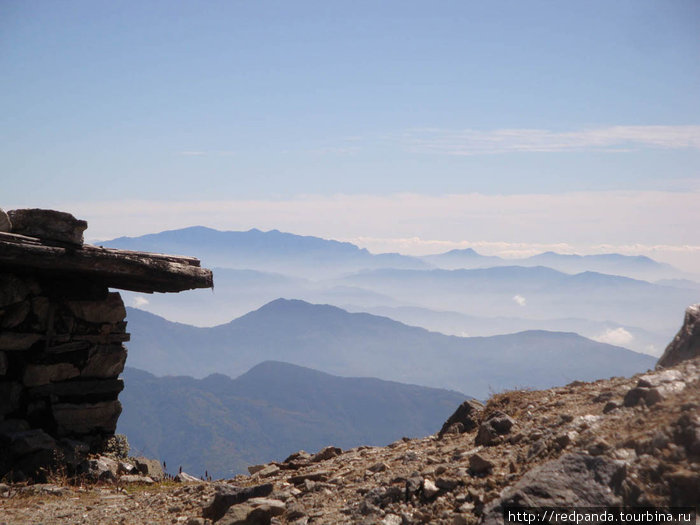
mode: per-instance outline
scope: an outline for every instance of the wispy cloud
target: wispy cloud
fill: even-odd
[[[567,131],[555,131],[543,129],[512,129],[478,130],[472,129],[454,130],[429,128],[408,130],[401,139],[407,147],[419,151],[462,156],[522,152],[552,152],[597,151],[620,152],[638,150],[644,148],[669,149],[700,149],[700,125],[673,126],[651,125],[653,126],[613,126]]]

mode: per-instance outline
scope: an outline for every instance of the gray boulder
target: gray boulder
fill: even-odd
[[[581,507],[608,507],[621,506],[623,500],[617,494],[626,474],[624,463],[602,456],[591,456],[581,453],[571,453],[537,467],[529,471],[514,485],[505,489],[500,498],[491,503],[485,508],[481,523],[487,525],[503,524],[503,508],[508,507],[558,507],[562,508]]]
[[[138,457],[134,459],[134,461],[136,467],[140,473],[157,481],[164,479],[165,475],[162,465],[158,460],[145,458],[146,457]]]
[[[673,366],[683,361],[700,356],[700,303],[687,307],[685,314],[684,322],[679,331],[658,361],[656,367],[657,369]]]
[[[79,220],[69,213],[52,210],[38,209],[18,209],[7,212],[12,225],[12,232],[18,234],[77,245],[83,245],[83,233],[87,227],[87,221]]]
[[[12,224],[10,219],[7,213],[0,207],[0,232],[12,232]]]
[[[503,439],[502,437],[510,432],[515,423],[512,418],[500,411],[495,411],[486,418],[479,427],[475,440],[475,444],[488,446],[500,444]]]
[[[232,506],[241,504],[252,498],[263,498],[269,496],[272,492],[274,485],[270,483],[250,487],[218,486],[217,491],[212,498],[203,509],[203,517],[216,521],[220,520]]]
[[[449,433],[459,433],[468,432],[474,429],[478,426],[478,418],[479,414],[483,409],[483,405],[475,400],[465,400],[443,425],[438,435],[441,437]]]

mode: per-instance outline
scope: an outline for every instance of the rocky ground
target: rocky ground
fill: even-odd
[[[132,474],[115,475],[111,481],[73,486],[62,482],[40,485],[0,485],[0,524],[209,524],[315,523],[446,524],[496,523],[502,505],[517,503],[534,506],[589,506],[698,505],[700,496],[700,361],[699,357],[668,368],[629,378],[613,378],[590,383],[577,383],[542,391],[510,391],[493,396],[483,408],[474,402],[464,404],[437,434],[421,439],[403,439],[384,447],[361,447],[345,451],[330,446],[314,455],[298,452],[283,462],[251,467],[252,474],[223,481],[155,481]]]

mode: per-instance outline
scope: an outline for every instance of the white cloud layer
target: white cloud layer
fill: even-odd
[[[416,129],[407,131],[402,139],[408,147],[421,151],[454,155],[471,155],[525,152],[615,151],[627,151],[645,148],[674,149],[700,149],[700,126],[689,125],[683,126],[672,126],[652,125],[650,126],[614,126],[594,128],[572,131],[554,131],[542,129],[453,130],[443,129]]]
[[[605,332],[597,337],[593,337],[593,340],[600,342],[624,347],[630,344],[634,339],[633,335],[623,327],[619,327],[614,329],[609,329]]]
[[[519,295],[516,295],[512,298],[515,303],[522,307],[526,306],[526,298],[518,294]]]
[[[138,295],[133,297],[132,302],[132,306],[139,308],[147,305],[151,302],[146,298]]]
[[[182,202],[139,201],[65,202],[45,203],[56,209],[67,210],[89,221],[88,240],[107,239],[124,235],[139,235],[194,225],[203,225],[223,230],[272,229],[350,241],[375,252],[395,251],[416,255],[442,252],[455,248],[471,247],[482,253],[511,257],[520,257],[551,250],[566,253],[602,253],[611,252],[647,255],[697,274],[700,266],[700,192],[612,191],[608,192],[577,192],[562,194],[500,195],[466,194],[431,196],[417,194],[304,196],[283,200],[198,201]],[[7,208],[22,207],[22,203],[11,203]]]

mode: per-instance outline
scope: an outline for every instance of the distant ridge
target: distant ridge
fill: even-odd
[[[483,256],[471,248],[453,250],[439,254],[423,256],[422,259],[440,268],[447,269],[466,269],[493,266],[546,266],[567,273],[578,273],[589,271],[630,277],[647,280],[656,280],[679,277],[681,272],[669,264],[658,262],[646,256],[638,255],[625,255],[614,253],[585,255],[571,254],[562,254],[552,251],[545,252],[525,258],[504,258],[496,256]]]
[[[316,278],[344,273],[366,268],[396,267],[401,268],[428,268],[428,264],[420,259],[394,253],[374,254],[351,243],[324,239],[312,236],[301,236],[276,230],[264,231],[253,229],[246,231],[221,231],[201,226],[195,226],[135,237],[122,237],[102,242],[104,246],[125,249],[173,253],[195,253],[207,266],[242,269],[250,269]]]
[[[126,434],[134,451],[164,460],[170,465],[182,465],[186,472],[202,475],[206,469],[214,477],[229,477],[246,471],[248,465],[282,459],[298,450],[317,451],[330,443],[345,448],[363,445],[385,445],[404,436],[417,437],[437,432],[443,420],[466,398],[461,393],[365,378],[344,378],[281,362],[266,361],[235,379],[218,373],[199,380],[184,376],[158,378],[146,372],[128,367],[124,371],[125,389],[119,396],[124,408],[117,431]]]
[[[156,374],[185,374],[202,377],[214,372],[237,376],[263,361],[272,360],[287,362],[342,376],[373,377],[399,382],[457,390],[478,398],[487,397],[490,391],[519,386],[541,387],[565,384],[575,379],[588,380],[635,373],[653,366],[654,358],[618,347],[592,341],[571,333],[532,331],[500,336],[467,338],[449,336],[402,324],[387,318],[363,313],[352,314],[334,306],[309,304],[305,301],[278,299],[229,323],[211,328],[197,328],[171,323],[154,315],[134,309],[128,309],[129,328],[132,334],[129,359],[132,365]]]

